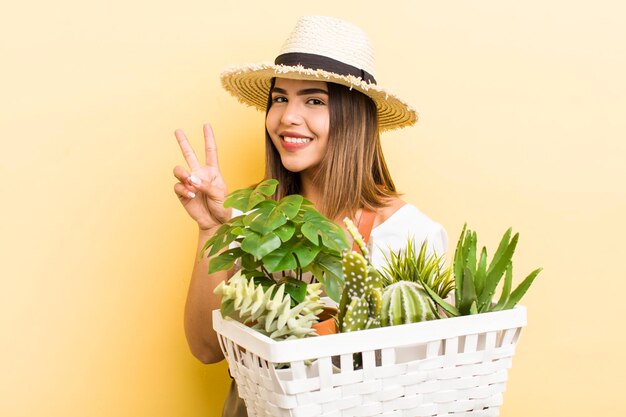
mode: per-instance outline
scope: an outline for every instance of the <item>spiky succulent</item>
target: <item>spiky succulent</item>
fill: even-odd
[[[383,277],[383,284],[385,287],[400,281],[409,281],[423,284],[434,290],[441,298],[446,298],[449,293],[454,289],[454,281],[449,268],[444,266],[444,257],[434,253],[427,255],[428,242],[424,241],[421,246],[418,254],[416,255],[414,239],[408,238],[406,247],[397,252],[391,251],[384,255],[385,265],[381,270]]]
[[[273,284],[266,288],[261,284],[256,284],[253,278],[247,278],[239,272],[225,282],[220,283],[213,292],[222,296],[221,311],[223,317],[229,316],[245,323],[253,323],[252,328],[276,340],[299,338],[316,334],[311,326],[318,321],[317,315],[323,310],[323,305],[320,300],[321,290],[321,283],[307,285],[304,300],[292,307],[292,297],[284,291],[286,284]]]

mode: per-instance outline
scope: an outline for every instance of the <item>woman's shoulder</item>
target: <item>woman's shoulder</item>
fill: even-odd
[[[380,225],[385,223],[389,219],[393,217],[398,211],[403,207],[408,204],[400,198],[395,197],[390,199],[385,206],[381,207],[376,210],[376,217],[374,223],[374,229]]]
[[[406,202],[399,198],[394,198],[384,207],[378,208],[374,228],[380,227],[384,229],[401,226],[404,227],[416,227],[429,229],[440,225],[434,221],[415,206]]]
[[[400,199],[394,201],[378,211],[377,220],[380,219],[372,231],[372,235],[374,241],[374,245],[384,252],[386,247],[389,250],[396,251],[406,246],[408,239],[412,239],[418,248],[424,241],[428,241],[429,247],[428,252],[436,252],[441,255],[446,252],[448,244],[448,239],[446,230],[441,224],[432,219],[415,206]]]

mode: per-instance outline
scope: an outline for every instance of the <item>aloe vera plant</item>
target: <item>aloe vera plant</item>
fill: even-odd
[[[455,282],[455,306],[451,305],[445,301],[432,289],[427,286],[424,287],[434,301],[450,316],[457,316],[504,310],[512,308],[520,301],[542,269],[538,268],[530,273],[519,285],[515,290],[511,291],[513,277],[512,268],[512,259],[519,237],[519,232],[511,238],[512,231],[511,227],[505,232],[491,261],[489,263],[486,247],[482,248],[479,256],[477,249],[477,236],[475,231],[469,230],[465,224],[456,247],[453,264],[453,271]],[[493,303],[494,294],[503,276],[504,280],[501,293],[497,303]]]

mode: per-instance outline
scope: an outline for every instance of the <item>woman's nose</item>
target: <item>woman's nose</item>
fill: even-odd
[[[296,125],[301,124],[303,119],[299,108],[298,104],[292,101],[288,102],[286,107],[281,118],[281,122],[286,125]]]

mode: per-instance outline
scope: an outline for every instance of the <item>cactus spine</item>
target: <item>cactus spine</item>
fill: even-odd
[[[256,323],[251,327],[275,340],[299,338],[316,334],[311,326],[317,322],[317,316],[322,310],[323,305],[320,301],[321,283],[308,284],[304,300],[291,309],[291,298],[289,294],[285,294],[285,286],[273,284],[265,291],[260,283],[255,285],[253,278],[249,279],[238,272],[226,282],[220,283],[213,292],[222,296],[222,316],[232,316],[245,323]]]

